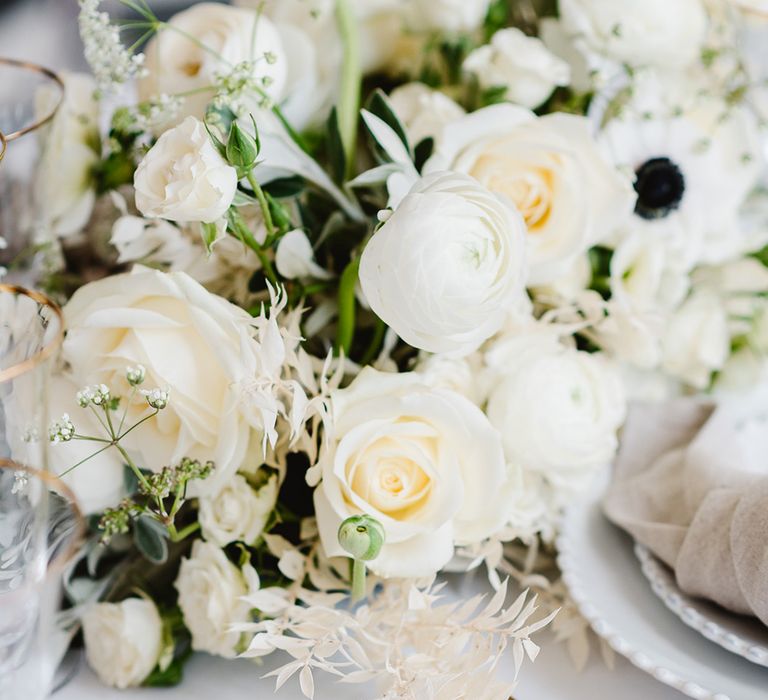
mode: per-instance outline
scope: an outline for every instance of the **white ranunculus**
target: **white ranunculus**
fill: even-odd
[[[208,541],[222,547],[234,542],[242,542],[248,545],[254,544],[262,532],[275,506],[278,492],[278,482],[276,474],[272,476],[259,488],[255,490],[244,476],[237,474],[214,495],[202,497],[199,501],[199,518],[204,538]]]
[[[410,0],[404,6],[407,27],[415,31],[449,33],[472,32],[481,26],[487,14],[491,0]]]
[[[457,358],[440,355],[428,355],[422,358],[413,369],[420,374],[426,384],[432,387],[451,390],[464,396],[475,404],[480,405],[482,392],[478,382],[479,371],[482,361],[480,353],[476,353],[467,357]]]
[[[406,342],[420,349],[457,355],[468,354],[500,328],[516,297],[521,295],[525,280],[525,227],[519,212],[504,199],[486,190],[471,177],[456,173],[437,172],[419,180],[365,247],[360,264],[360,283],[370,307]]]
[[[657,311],[641,311],[621,299],[612,299],[606,306],[607,316],[593,328],[594,338],[599,346],[613,357],[639,368],[647,369],[656,368],[661,360],[661,342],[664,331],[665,316]]]
[[[487,361],[495,381],[487,406],[488,417],[501,433],[507,460],[525,469],[541,473],[556,487],[565,491],[577,490],[588,484],[595,472],[609,463],[615,453],[618,442],[616,433],[625,416],[625,401],[620,378],[604,356],[580,351],[562,344],[554,332],[545,329],[535,329],[525,334],[502,339],[488,351]]]
[[[165,132],[143,158],[134,175],[134,184],[137,208],[146,216],[163,218],[179,222],[214,222],[225,214],[234,199],[237,187],[237,172],[217,151],[203,123],[194,117],[188,117],[181,124]]]
[[[593,272],[588,254],[584,253],[576,257],[570,265],[566,268],[562,274],[547,284],[534,287],[531,291],[536,298],[560,300],[570,302],[578,298],[590,284]]]
[[[261,85],[264,93],[277,101],[283,97],[288,71],[287,59],[279,33],[272,22],[254,9],[236,8],[218,3],[205,2],[196,4],[169,19],[170,27],[162,28],[146,47],[146,76],[138,82],[140,100],[149,100],[164,94],[172,95],[185,94],[179,119],[189,116],[204,118],[206,108],[215,95],[217,76],[229,74],[236,66],[251,62],[253,80]],[[261,100],[261,95],[253,95],[253,111],[257,108]]]
[[[194,492],[211,493],[227,482],[247,458],[252,429],[242,410],[242,382],[255,381],[254,368],[259,367],[259,346],[253,339],[252,319],[247,312],[206,290],[184,273],[165,273],[136,266],[132,273],[111,276],[81,287],[63,309],[68,329],[62,353],[78,386],[104,382],[114,393],[126,397],[123,404],[128,408],[127,426],[147,413],[147,401],[138,393],[131,404],[126,404],[130,389],[125,378],[126,366],[144,365],[147,377],[144,386],[170,389],[171,402],[158,416],[124,438],[120,443],[139,460],[140,467],[156,470],[179,462],[185,456],[215,463],[215,470],[207,480],[194,484]]]
[[[96,199],[94,169],[101,157],[101,146],[99,130],[99,105],[95,98],[96,83],[90,75],[75,73],[62,73],[65,88],[63,100],[51,122],[43,127],[41,134],[41,158],[36,171],[36,189],[35,198],[41,214],[55,235],[66,236],[79,232],[89,220]],[[50,113],[53,103],[59,99],[58,90],[41,90],[37,97],[38,108],[41,113]]]
[[[312,245],[305,232],[300,229],[295,229],[285,234],[278,243],[275,255],[275,263],[278,273],[287,279],[305,278],[309,277],[324,280],[329,279],[333,276],[315,261]]]
[[[157,665],[162,649],[162,622],[154,602],[143,598],[128,598],[119,603],[100,603],[89,608],[82,619],[87,659],[90,666],[104,684],[121,689],[140,685]]]
[[[677,0],[670,2],[664,0],[559,0],[559,9],[563,24],[576,41],[584,43],[584,49],[633,66],[656,65],[666,68],[686,66],[697,59],[704,41],[707,27],[707,14],[702,0]]]
[[[704,288],[692,293],[674,313],[669,320],[663,340],[663,369],[671,375],[681,379],[696,389],[704,389],[709,385],[713,372],[723,367],[730,353],[730,336],[728,330],[728,320],[721,298],[712,290]]]
[[[250,565],[240,569],[230,562],[223,550],[214,544],[197,540],[193,545],[190,557],[182,559],[175,585],[178,592],[178,603],[182,613],[185,626],[191,632],[193,650],[233,659],[238,653],[237,647],[241,637],[241,632],[231,630],[232,625],[250,621],[250,605],[240,598],[258,591],[259,585],[258,575]]]
[[[522,213],[527,227],[529,282],[533,285],[547,284],[562,275],[575,259],[610,233],[632,210],[634,195],[628,178],[613,168],[598,151],[588,120],[580,116],[557,113],[538,118],[529,110],[510,104],[501,104],[480,109],[446,126],[436,152],[425,165],[424,173],[448,169],[471,175],[487,188],[511,200]]]
[[[430,137],[438,141],[444,126],[461,117],[465,114],[464,109],[448,96],[419,82],[411,82],[396,88],[389,96],[392,107],[405,128],[410,142],[414,146],[424,139]]]
[[[367,565],[381,577],[419,577],[433,574],[447,564],[453,554],[454,544],[475,544],[497,531],[506,523],[507,477],[500,437],[479,408],[455,392],[427,387],[417,373],[383,373],[366,367],[347,388],[332,395],[332,427],[326,435],[319,467],[323,478],[315,491],[315,506],[321,540],[328,556],[347,556],[337,541],[338,526],[349,516],[365,513],[377,519],[385,530],[385,543],[378,557]]]
[[[508,28],[497,31],[493,36],[491,42],[476,49],[468,55],[463,64],[463,68],[476,76],[480,85],[485,88],[506,87],[506,99],[533,110],[547,100],[556,87],[569,85],[570,79],[570,68],[568,64],[548,50],[540,39],[526,36],[522,31],[516,28]]]

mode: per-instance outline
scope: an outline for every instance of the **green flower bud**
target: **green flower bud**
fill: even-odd
[[[378,556],[385,541],[385,534],[384,529],[380,522],[367,515],[349,517],[341,523],[338,533],[338,540],[340,544],[350,555],[353,559],[365,561],[373,560]]]
[[[260,150],[258,140],[240,128],[237,121],[233,121],[230,128],[228,140],[226,146],[226,157],[229,163],[239,170],[239,172],[247,172],[251,170],[256,163]]]

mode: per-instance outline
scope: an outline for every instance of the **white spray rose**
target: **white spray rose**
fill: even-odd
[[[169,20],[170,28],[161,29],[148,45],[145,53],[147,73],[138,83],[140,100],[147,100],[163,95],[186,94],[179,117],[193,116],[203,119],[208,103],[213,99],[217,76],[229,75],[235,67],[249,65],[246,72],[265,94],[274,99],[282,98],[287,76],[288,66],[281,38],[273,23],[254,9],[237,8],[217,3],[203,2],[175,15]],[[254,93],[252,110],[256,109],[261,101],[261,95]]]
[[[453,554],[454,544],[478,543],[505,525],[507,476],[500,438],[480,409],[456,392],[428,387],[417,373],[383,373],[366,367],[347,388],[332,395],[332,428],[326,435],[320,465],[323,480],[315,490],[315,506],[321,540],[328,556],[347,556],[337,541],[338,526],[349,516],[365,513],[379,520],[385,531],[385,543],[378,557],[368,564],[372,571],[383,577],[419,577],[433,574],[447,564]]]
[[[254,367],[259,367],[259,347],[253,339],[252,319],[247,312],[206,290],[184,273],[165,273],[136,266],[131,274],[114,275],[81,287],[63,309],[68,329],[62,352],[78,387],[102,382],[127,399],[130,392],[125,376],[126,366],[143,365],[146,369],[145,387],[170,388],[171,402],[160,414],[120,441],[144,468],[155,469],[178,463],[183,457],[214,461],[216,469],[208,479],[194,484],[193,492],[215,492],[244,463],[250,446],[251,427],[242,410],[241,381],[254,379]],[[138,393],[131,404],[123,403],[128,409],[127,426],[147,413],[147,401]]]
[[[409,0],[404,9],[407,24],[409,28],[416,31],[449,33],[464,32],[471,32],[480,27],[486,16],[492,0]]]
[[[258,591],[259,585],[258,577],[253,567],[245,566],[242,571],[231,562],[217,545],[197,540],[193,545],[191,557],[182,559],[175,585],[178,592],[178,604],[181,609],[185,625],[192,635],[192,649],[227,658],[235,658],[242,633],[229,629],[234,624],[250,621],[250,605],[240,598]]]
[[[272,476],[258,489],[254,489],[243,475],[237,474],[215,495],[199,498],[199,518],[204,538],[208,541],[222,547],[233,542],[243,542],[249,545],[254,543],[261,534],[276,503],[278,491],[278,482],[276,474]]]
[[[541,40],[535,37],[529,37],[517,28],[508,28],[497,31],[493,36],[490,43],[476,49],[468,55],[463,64],[464,69],[476,75],[480,85],[485,88],[506,87],[506,99],[528,108],[536,108],[546,101],[556,87],[569,85],[570,79],[570,68],[568,64],[548,50]]]
[[[214,222],[225,214],[234,199],[237,187],[237,172],[217,151],[203,123],[194,117],[189,117],[179,125],[165,132],[143,158],[134,175],[134,184],[137,208],[146,216],[163,218],[179,222]]]
[[[522,214],[527,226],[529,281],[532,285],[548,284],[562,275],[576,258],[602,239],[631,213],[635,197],[628,179],[608,164],[600,153],[592,136],[588,119],[579,116],[557,113],[538,118],[529,110],[509,104],[500,104],[480,109],[446,126],[435,153],[425,165],[424,173],[448,169],[471,175],[487,188],[511,200]]]
[[[559,9],[564,27],[576,40],[584,43],[585,49],[634,66],[655,65],[666,68],[686,66],[698,58],[707,28],[707,16],[702,0],[676,0],[670,3],[664,0],[559,0]]]
[[[663,340],[663,354],[662,367],[668,373],[683,380],[696,389],[704,389],[709,385],[713,371],[723,368],[730,351],[730,339],[726,312],[721,299],[711,290],[705,288],[693,292],[674,313],[669,320]]]
[[[396,114],[405,127],[410,142],[414,146],[424,139],[429,137],[439,140],[444,126],[461,117],[465,114],[464,109],[453,100],[443,93],[418,82],[413,82],[397,87],[389,96],[390,102]]]
[[[499,341],[486,355],[495,382],[487,406],[488,417],[501,433],[508,461],[544,475],[553,485],[565,491],[577,490],[588,484],[595,472],[609,463],[615,453],[618,442],[616,433],[625,416],[625,401],[620,378],[603,355],[579,351],[563,344],[554,333],[544,329],[536,330]]]
[[[43,127],[41,134],[41,159],[36,171],[36,201],[41,213],[56,235],[65,236],[79,232],[89,220],[96,199],[94,169],[100,159],[101,151],[99,128],[99,106],[94,96],[96,88],[95,80],[89,75],[74,73],[63,73],[62,77],[65,86],[64,99],[51,122]],[[49,113],[52,106],[51,102],[60,100],[58,90],[41,90],[37,100],[40,113]]]
[[[156,667],[162,648],[162,622],[154,602],[141,598],[129,598],[119,603],[99,603],[90,608],[82,618],[87,660],[90,666],[104,684],[121,689],[140,685]]]
[[[507,201],[483,188],[471,177],[454,173],[434,173],[418,181],[366,246],[360,262],[360,283],[370,307],[404,340],[415,347],[432,352],[446,352],[456,355],[468,354],[499,329],[515,298],[521,295],[525,280],[525,227],[519,213]]]

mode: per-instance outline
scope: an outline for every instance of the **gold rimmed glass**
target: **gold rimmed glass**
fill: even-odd
[[[40,256],[35,255],[36,251],[50,242],[51,236],[35,202],[34,181],[39,155],[41,129],[53,119],[64,99],[64,85],[60,77],[53,71],[33,63],[0,57],[0,131],[3,135],[4,155],[0,160],[0,259],[0,266],[8,270],[5,279],[28,284],[33,283],[36,268],[40,263]]]
[[[0,700],[42,700],[48,697],[54,685],[57,669],[70,640],[71,628],[60,612],[62,574],[77,552],[85,531],[84,521],[71,490],[51,473],[0,459]]]

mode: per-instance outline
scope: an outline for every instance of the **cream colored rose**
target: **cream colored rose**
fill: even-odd
[[[486,355],[494,380],[487,407],[488,418],[502,435],[507,460],[525,469],[540,473],[557,488],[569,492],[586,486],[598,470],[607,465],[615,454],[618,442],[616,433],[625,416],[625,401],[620,378],[603,355],[579,351],[565,345],[549,329],[532,329],[528,332],[500,340]]]
[[[559,5],[560,16],[567,31],[588,50],[634,66],[647,65],[657,65],[667,69],[673,67],[684,67],[698,58],[707,28],[707,14],[702,0],[641,0],[560,0]]]
[[[245,461],[250,447],[252,430],[241,409],[240,381],[254,379],[251,368],[258,367],[258,347],[252,336],[251,317],[244,310],[208,292],[184,273],[165,273],[136,266],[131,274],[114,275],[81,287],[63,309],[68,330],[63,346],[63,357],[77,386],[103,382],[126,401],[131,392],[124,375],[127,366],[143,365],[146,369],[145,387],[170,388],[171,402],[159,415],[125,437],[120,443],[137,459],[141,467],[157,470],[187,457],[214,461],[216,469],[208,479],[195,484],[194,492],[211,493],[222,487]],[[143,396],[136,394],[128,407],[127,426],[147,414],[147,404]]]
[[[439,171],[419,180],[368,243],[361,258],[359,277],[363,292],[371,308],[406,342],[422,350],[464,355],[474,350],[500,328],[525,283],[525,228],[519,213],[505,200],[488,191],[467,175]]]
[[[232,625],[250,621],[250,605],[240,598],[258,591],[259,585],[258,577],[252,567],[246,566],[242,571],[231,562],[217,545],[197,540],[193,545],[190,557],[182,559],[175,585],[178,592],[178,603],[182,613],[185,626],[191,633],[193,649],[226,658],[237,657],[241,633],[230,629]]]
[[[254,9],[237,8],[217,3],[203,2],[173,16],[169,21],[169,26],[161,29],[148,45],[146,52],[146,76],[139,81],[139,96],[142,101],[163,95],[185,95],[179,119],[189,116],[203,119],[207,105],[213,100],[218,75],[226,75],[239,65],[250,61],[253,81],[259,84],[263,93],[274,99],[282,98],[287,78],[288,67],[283,45],[278,32],[272,22]],[[254,94],[252,110],[256,109],[262,100],[261,94]]]
[[[468,55],[463,64],[463,68],[476,76],[480,85],[485,88],[506,87],[505,99],[533,110],[547,100],[557,86],[567,86],[570,81],[570,68],[568,64],[548,50],[540,39],[527,36],[517,28],[508,28],[497,31],[493,36],[490,43],[477,48]]]
[[[332,426],[325,438],[320,464],[322,480],[315,491],[315,506],[321,540],[328,556],[346,556],[336,537],[340,525],[348,516],[365,513],[377,519],[384,527],[386,540],[379,556],[368,564],[372,571],[383,577],[421,577],[437,572],[452,558],[454,545],[476,543],[498,531],[506,521],[506,469],[499,436],[480,409],[456,392],[428,387],[417,373],[383,373],[366,367],[347,388],[332,395]]]
[[[405,127],[410,142],[414,146],[424,139],[429,137],[439,140],[444,126],[461,117],[465,114],[464,109],[453,100],[443,93],[418,82],[413,82],[397,87],[389,96],[392,107]]]
[[[243,542],[249,545],[254,543],[261,534],[276,504],[278,489],[277,475],[271,476],[260,488],[254,489],[243,475],[237,474],[215,495],[199,498],[199,518],[204,538],[208,541],[222,547],[233,542]]]
[[[140,685],[155,668],[162,650],[162,622],[157,609],[152,601],[142,598],[128,598],[119,603],[100,603],[89,608],[82,619],[87,659],[90,666],[104,684],[121,689]]]
[[[481,26],[487,14],[491,0],[410,0],[403,5],[407,24],[409,28],[416,31],[453,33],[458,32],[472,32]]]
[[[730,352],[730,336],[728,330],[728,320],[722,300],[714,291],[704,288],[693,292],[670,317],[663,339],[663,351],[662,366],[665,371],[697,389],[706,389],[711,381],[713,372],[723,367]]]
[[[137,208],[146,216],[163,218],[179,222],[214,222],[225,214],[234,199],[237,187],[237,172],[217,151],[203,123],[192,116],[179,125],[165,132],[143,158],[134,175],[134,184]]]
[[[480,109],[446,126],[436,152],[425,166],[424,173],[447,169],[468,174],[492,191],[509,199],[523,215],[528,232],[527,243],[530,285],[549,284],[564,273],[576,258],[609,234],[632,211],[635,196],[628,179],[608,164],[597,149],[588,120],[580,116],[557,113],[538,118],[528,110],[507,103]]]
[[[62,73],[62,78],[65,86],[64,99],[51,122],[43,127],[41,134],[41,158],[36,171],[36,184],[35,200],[43,217],[55,235],[66,236],[78,233],[88,222],[96,199],[94,169],[101,157],[101,146],[99,130],[99,105],[95,98],[96,84],[91,75],[75,73]],[[37,97],[37,105],[39,113],[51,113],[53,104],[61,98],[57,90],[41,90]]]

